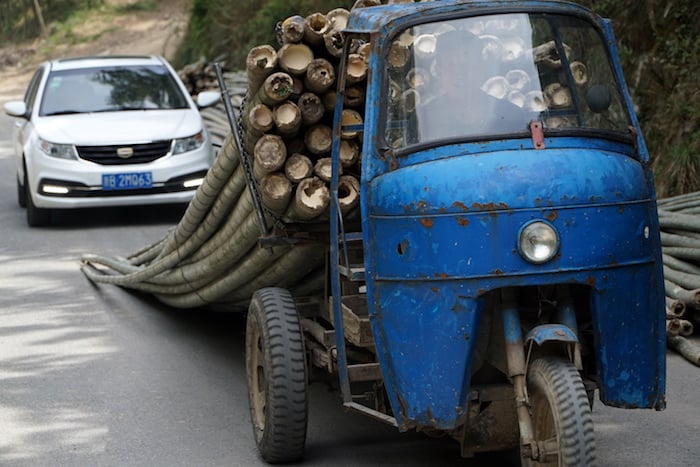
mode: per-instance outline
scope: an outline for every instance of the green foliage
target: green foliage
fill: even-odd
[[[4,43],[37,38],[41,32],[38,19],[33,8],[33,0],[1,0],[0,5],[0,42]],[[65,22],[75,14],[86,10],[95,9],[103,5],[103,0],[39,0],[43,16],[46,24]]]
[[[297,14],[304,16],[317,11],[326,12],[339,7],[351,8],[354,0],[269,0],[265,1],[255,0],[239,0],[234,6],[229,0],[192,0],[191,18],[186,37],[174,61],[177,67],[195,61],[202,57],[210,60],[223,58],[229,68],[243,68],[248,50],[254,46],[262,44],[275,44],[274,33],[276,24],[290,16]]]

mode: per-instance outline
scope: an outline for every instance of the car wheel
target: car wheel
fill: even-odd
[[[20,182],[20,181],[18,176],[16,180],[17,190],[17,197],[18,205],[22,208],[26,208],[27,195],[24,187]]]
[[[27,222],[30,227],[39,227],[49,224],[51,212],[49,209],[39,208],[34,205],[29,186],[25,177],[24,191],[26,199],[26,214]]]

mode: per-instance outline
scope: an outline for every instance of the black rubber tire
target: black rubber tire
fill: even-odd
[[[24,187],[20,182],[19,178],[18,176],[16,180],[17,192],[17,199],[19,207],[24,208],[26,208],[27,202],[27,194]]]
[[[280,463],[300,460],[303,456],[306,437],[308,414],[307,375],[302,331],[292,295],[285,289],[269,287],[258,290],[253,296],[247,316],[246,335],[246,366],[250,413],[256,444],[262,458],[269,463]]]
[[[550,439],[555,441],[558,458],[544,463],[523,459],[523,466],[549,466],[584,467],[596,465],[596,455],[593,422],[588,397],[580,375],[571,362],[561,358],[547,357],[535,360],[530,366],[528,373],[528,396],[530,400],[535,441],[541,442]]]
[[[26,199],[26,214],[27,224],[31,227],[39,227],[48,225],[50,223],[51,215],[51,210],[49,209],[39,208],[34,205],[26,176],[25,174],[24,187]]]

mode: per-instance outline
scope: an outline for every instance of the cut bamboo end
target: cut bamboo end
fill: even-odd
[[[346,82],[351,85],[358,83],[362,81],[366,78],[367,72],[367,64],[361,54],[350,54],[347,59],[346,78]]]
[[[429,83],[430,79],[430,73],[426,70],[422,68],[412,68],[406,75],[406,82],[410,88],[417,89],[423,88]]]
[[[356,53],[357,53],[362,56],[366,63],[367,62],[368,62],[371,49],[371,43],[369,42],[364,42],[358,46]]]
[[[570,106],[572,102],[572,98],[568,88],[558,83],[551,83],[545,87],[544,92],[547,103],[549,107],[554,109],[561,108],[565,108]]]
[[[302,122],[304,125],[309,126],[319,122],[324,116],[325,110],[322,100],[317,94],[310,92],[302,94],[297,101],[297,105],[301,112]]]
[[[320,156],[329,154],[332,142],[332,131],[329,126],[321,124],[311,126],[305,133],[304,138],[305,145],[312,154]]]
[[[346,88],[344,95],[344,103],[346,107],[360,108],[364,107],[365,101],[365,91],[364,87],[360,85],[357,85]]]
[[[413,39],[413,47],[414,53],[418,56],[422,58],[429,58],[435,55],[437,40],[436,36],[433,34],[422,34]]]
[[[669,336],[678,336],[681,328],[681,324],[679,319],[675,318],[674,319],[670,319],[666,320],[666,335]]]
[[[353,209],[359,204],[360,196],[359,192],[360,186],[359,182],[354,176],[344,175],[339,178],[338,187],[338,200],[342,214],[346,214]]]
[[[343,48],[345,40],[344,34],[340,31],[330,30],[323,35],[323,42],[325,46],[326,51],[333,57],[339,57],[342,53]]]
[[[681,336],[688,337],[694,334],[694,324],[687,320],[680,320],[680,326],[679,333]]]
[[[292,193],[292,186],[290,181],[281,173],[271,173],[265,175],[260,181],[259,185],[260,189],[261,200],[265,207],[275,213],[280,214],[284,212],[287,208],[291,199]]]
[[[325,212],[329,205],[330,199],[330,193],[328,188],[325,183],[317,177],[311,177],[301,181],[297,187],[289,207],[284,215],[290,219],[305,221],[313,219]]]
[[[332,174],[332,161],[330,157],[323,158],[319,158],[314,166],[313,173],[319,178],[325,182],[330,182]],[[339,173],[342,173],[342,165],[339,169]]]
[[[266,132],[270,131],[274,125],[272,110],[267,106],[263,104],[257,104],[250,109],[249,111],[244,113],[244,127],[248,133],[257,138]]]
[[[341,117],[341,123],[342,127],[349,126],[355,126],[363,124],[363,119],[361,115],[358,111],[351,109],[343,109]],[[345,139],[349,139],[356,138],[360,132],[356,130],[351,130],[341,130],[341,138]]]
[[[405,66],[408,61],[409,55],[409,51],[407,47],[398,40],[393,42],[390,48],[388,56],[388,62],[391,68],[401,68]]]
[[[339,160],[342,166],[347,168],[352,166],[356,164],[359,159],[360,151],[358,142],[352,139],[345,139],[340,142],[339,153]]]
[[[329,90],[335,82],[335,70],[331,62],[323,58],[316,58],[309,63],[304,79],[304,84],[308,90],[315,93],[322,94]]]
[[[573,79],[576,85],[585,85],[588,81],[588,74],[586,65],[579,61],[575,61],[570,63],[570,67]]]
[[[306,45],[302,43],[287,43],[282,46],[277,53],[279,68],[293,76],[299,76],[304,74],[314,57],[313,51]]]
[[[376,6],[380,6],[381,4],[381,0],[356,0],[351,9],[371,7]]]
[[[288,180],[293,183],[298,183],[302,180],[313,175],[313,165],[310,159],[304,155],[299,153],[295,153],[290,156],[287,159],[284,166],[284,173]]]
[[[312,45],[318,45],[323,43],[323,35],[329,31],[330,25],[326,16],[318,12],[309,15],[305,18],[304,25],[304,41]]]
[[[277,52],[271,45],[261,45],[252,48],[249,52],[246,59],[246,72],[248,84],[248,90],[249,94],[254,95],[265,79],[276,70],[277,64]]]
[[[256,94],[256,99],[260,102],[269,106],[273,107],[277,104],[282,102],[289,97],[293,90],[293,80],[289,74],[282,72],[275,72],[266,78]]]
[[[281,43],[298,43],[304,39],[305,23],[304,17],[296,14],[285,19],[281,24]]]
[[[279,134],[285,137],[292,137],[296,135],[301,127],[302,121],[302,115],[301,111],[297,105],[290,101],[286,101],[274,108],[273,115],[273,120]]]
[[[666,297],[666,318],[681,318],[685,315],[686,311],[686,306],[684,302]]]
[[[344,8],[336,8],[331,10],[326,14],[329,24],[330,29],[338,31],[342,31],[346,28],[350,12]]]
[[[261,179],[265,174],[278,171],[283,167],[287,154],[286,146],[282,138],[277,135],[266,134],[260,137],[256,143],[253,151],[254,157],[253,171],[257,180]]]

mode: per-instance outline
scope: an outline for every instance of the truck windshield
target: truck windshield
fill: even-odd
[[[592,130],[622,134],[626,133],[630,122],[611,68],[602,37],[589,23],[577,18],[555,15],[510,14],[460,19],[417,25],[406,30],[393,41],[388,51],[387,110],[385,137],[388,144],[395,149],[443,139],[493,137],[526,133],[532,120],[541,121],[546,130]]]

